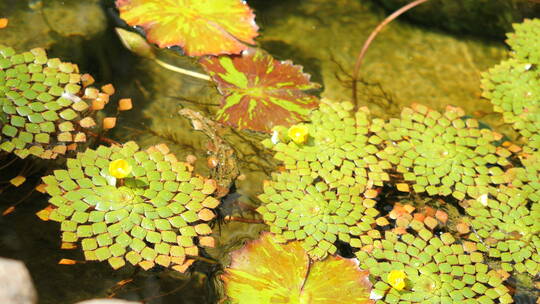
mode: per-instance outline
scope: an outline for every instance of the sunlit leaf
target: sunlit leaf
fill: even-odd
[[[50,218],[51,210],[52,212],[53,208],[52,206],[49,206],[37,212],[36,213],[36,214],[40,219],[44,221],[48,221]]]
[[[253,39],[257,34],[258,28],[254,21],[254,15],[252,11],[242,0],[209,0],[205,1],[195,0],[116,0],[116,5],[120,11],[120,17],[130,25],[143,27],[146,31],[148,41],[155,43],[160,47],[181,46],[187,55],[191,56],[229,54],[237,54],[248,47],[242,43],[255,44]]]
[[[11,179],[10,182],[13,186],[18,187],[23,184],[26,180],[27,179],[23,176],[20,176],[20,175]]]
[[[73,243],[63,242],[61,245],[61,249],[73,249],[77,248],[77,245]]]
[[[367,271],[361,271],[353,260],[330,256],[323,261],[311,262],[299,242],[291,242],[287,244],[278,244],[271,233],[264,233],[259,240],[250,242],[242,249],[235,251],[232,256],[232,262],[230,266],[222,277],[225,283],[225,290],[232,303],[245,304],[252,303],[267,304],[274,303],[306,304],[373,303],[369,298],[370,285]]]
[[[319,84],[310,82],[309,75],[302,72],[302,66],[294,65],[289,61],[278,61],[261,49],[249,49],[240,56],[229,57],[227,56],[202,58],[201,63],[208,73],[217,84],[219,90],[223,96],[222,107],[218,112],[217,119],[223,123],[243,129],[249,129],[257,131],[270,132],[273,126],[278,125],[290,126],[305,119],[310,110],[318,106],[318,101],[316,97],[308,94],[303,91],[318,88]]]
[[[73,265],[77,263],[77,261],[70,259],[61,259],[58,263],[58,264],[63,265]]]
[[[8,207],[6,210],[5,209],[2,213],[2,216],[5,216],[12,213],[15,209],[15,207],[13,206]]]

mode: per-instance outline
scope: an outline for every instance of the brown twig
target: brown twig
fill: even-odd
[[[240,173],[234,152],[234,149],[224,140],[217,134],[218,127],[217,123],[204,116],[199,112],[186,108],[179,110],[179,114],[190,120],[195,130],[201,131],[208,136],[213,147],[210,152],[218,161],[218,165],[214,168],[211,171],[212,178],[217,181],[222,190],[217,192],[218,198],[225,196],[228,192],[228,190],[234,182]]]
[[[357,57],[352,75],[352,99],[354,103],[355,107],[354,111],[356,111],[358,107],[357,92],[357,88],[356,84],[361,66],[367,50],[372,42],[381,30],[389,23],[405,12],[429,0],[416,0],[402,7],[387,17],[375,28],[370,35],[366,40],[358,56]]]

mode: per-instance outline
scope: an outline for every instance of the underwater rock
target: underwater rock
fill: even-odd
[[[0,258],[0,303],[21,304],[30,304],[37,303],[37,296],[29,273],[24,263],[15,260]]]
[[[474,34],[483,36],[501,38],[505,33],[510,31],[512,23],[519,22],[524,18],[536,16],[540,11],[540,5],[534,1],[526,0],[467,0],[447,1],[436,0],[421,4],[405,15],[416,22],[431,26],[435,26],[454,33]],[[389,10],[396,10],[410,2],[409,0],[375,0],[380,4]]]

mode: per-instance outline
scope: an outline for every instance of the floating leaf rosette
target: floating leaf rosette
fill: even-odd
[[[186,54],[191,56],[233,54],[237,54],[248,48],[243,42],[250,44],[255,44],[253,39],[257,34],[258,28],[254,21],[254,14],[244,1],[236,0],[209,0],[205,1],[193,0],[116,0],[116,5],[120,12],[120,17],[132,26],[142,26],[146,31],[146,36],[149,41],[161,47],[180,46],[185,50]]]
[[[273,137],[275,144],[269,139],[264,141],[265,145],[276,151],[275,158],[283,162],[285,166],[285,172],[272,174],[272,180],[264,184],[264,193],[258,197],[263,203],[258,209],[271,231],[279,235],[282,241],[300,240],[304,249],[314,258],[319,259],[336,252],[335,241],[340,240],[358,248],[380,237],[380,233],[374,228],[379,211],[375,210],[377,192],[373,187],[381,185],[390,178],[385,171],[391,165],[385,161],[379,161],[375,155],[378,151],[376,144],[381,140],[370,131],[369,113],[364,108],[353,118],[350,112],[353,106],[349,103],[338,103],[323,99],[319,108],[310,114],[311,123],[302,124],[303,127],[293,126],[288,131],[278,128]],[[302,137],[301,142],[295,140]]]
[[[214,242],[208,221],[215,217],[213,210],[220,202],[210,195],[217,189],[215,181],[196,176],[191,172],[192,168],[188,164],[177,161],[165,145],[158,145],[143,151],[132,141],[121,146],[100,147],[96,150],[88,149],[67,160],[67,170],[55,170],[53,174],[43,178],[52,208],[41,212],[49,212],[48,218],[61,223],[62,239],[64,243],[80,242],[87,260],[107,260],[114,269],[124,266],[126,260],[147,270],[157,264],[183,272],[194,262],[193,256],[198,256],[200,246],[213,246]],[[128,172],[123,179],[118,179],[113,176],[122,172]]]
[[[305,142],[298,143],[291,139],[291,130],[296,129],[298,125],[292,127],[287,131],[283,128],[276,129],[272,139],[267,139],[262,143],[276,152],[275,158],[284,163],[286,170],[296,170],[301,175],[309,175],[315,178],[320,177],[331,188],[337,188],[338,186],[357,187],[361,193],[371,189],[375,186],[382,187],[390,178],[386,170],[392,166],[388,161],[378,159],[376,155],[379,151],[378,145],[383,141],[373,131],[369,112],[367,108],[361,108],[354,116],[349,112],[354,108],[350,102],[336,102],[322,98],[319,109],[313,111],[309,116],[310,123],[300,124],[305,131]]]
[[[373,303],[369,298],[371,284],[368,279],[367,271],[361,271],[355,261],[338,257],[329,257],[323,261],[311,262],[308,256],[297,241],[286,244],[278,244],[271,233],[263,233],[259,239],[248,243],[244,248],[233,252],[231,265],[227,268],[222,276],[225,286],[226,293],[231,303],[240,304],[247,304],[258,303],[262,304],[285,303],[331,304],[352,303]]]
[[[527,144],[526,150],[538,150],[540,147],[540,73],[529,62],[523,62],[518,59],[513,58],[504,61],[492,68],[487,72],[483,73],[482,80],[483,96],[488,99],[493,105],[494,111],[502,113],[504,122],[512,124],[512,127],[520,133]]]
[[[79,143],[86,141],[85,128],[91,128],[96,124],[92,117],[95,110],[103,108],[104,104],[108,102],[110,94],[114,91],[110,85],[107,89],[108,93],[86,86],[91,78],[89,75],[80,75],[75,64],[63,62],[55,58],[47,58],[45,51],[41,49],[34,49],[28,52],[17,54],[12,48],[0,46],[0,150],[12,152],[22,158],[32,155],[46,159],[54,158],[76,148]],[[98,109],[96,105],[101,105]]]
[[[540,203],[540,152],[534,152],[531,154],[526,154],[522,155],[521,160],[522,167],[515,167],[508,169],[505,173],[507,183],[511,184],[513,188],[517,188],[525,192],[527,199],[537,204]]]
[[[507,43],[512,49],[512,56],[530,64],[540,64],[540,19],[525,19],[523,22],[514,24],[513,25],[515,32],[507,34]]]
[[[478,248],[488,253],[490,257],[500,260],[502,268],[507,271],[527,272],[534,276],[540,273],[540,206],[538,202],[531,204],[527,197],[527,193],[519,189],[501,185],[475,200],[470,200],[463,203],[465,210],[471,217],[471,224],[475,231],[469,235],[470,239],[478,243]]]
[[[334,243],[338,240],[349,243],[354,247],[360,247],[364,243],[381,237],[379,231],[374,228],[376,219],[379,212],[374,208],[376,203],[373,199],[362,198],[360,187],[342,185],[336,188],[330,188],[325,182],[319,181],[308,175],[299,175],[295,172],[274,173],[272,181],[264,183],[264,193],[259,196],[263,204],[256,210],[262,215],[264,220],[270,227],[270,231],[278,235],[276,239],[282,242],[297,240],[313,259],[323,259],[329,254],[335,254],[337,249]]]
[[[217,119],[221,122],[238,128],[264,132],[269,132],[274,126],[281,125],[288,126],[305,120],[310,110],[318,106],[318,99],[314,96],[308,94],[303,91],[319,88],[318,84],[310,82],[308,74],[303,73],[301,66],[293,65],[291,61],[278,61],[261,49],[251,48],[243,52],[241,56],[230,57],[226,56],[202,58],[200,62],[208,73],[217,84],[219,90],[223,96],[222,107],[217,114]]]
[[[503,278],[493,271],[489,271],[488,265],[484,263],[483,255],[479,252],[468,252],[448,233],[444,233],[439,237],[435,236],[426,229],[420,229],[415,237],[412,233],[399,236],[389,231],[386,232],[383,240],[377,240],[370,251],[359,250],[356,254],[361,264],[361,268],[368,269],[376,281],[371,297],[378,300],[376,304],[405,303],[462,303],[466,304],[509,303],[513,302],[507,287],[503,285]]]
[[[498,184],[505,181],[502,167],[509,164],[507,158],[511,153],[506,149],[500,146],[496,146],[496,141],[502,137],[498,134],[488,129],[480,129],[477,121],[473,119],[463,119],[464,113],[460,108],[448,107],[443,114],[418,104],[413,104],[411,108],[404,108],[399,119],[392,119],[381,127],[380,137],[385,139],[386,148],[377,155],[395,165],[397,171],[402,174],[405,181],[411,183],[415,192],[426,192],[430,195],[452,195],[458,199],[463,199],[467,194],[472,197],[478,197],[491,184]]]

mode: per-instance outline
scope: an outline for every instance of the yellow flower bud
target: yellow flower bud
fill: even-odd
[[[292,125],[288,130],[287,134],[292,141],[298,144],[302,144],[306,142],[309,134],[308,133],[308,127],[304,125]]]
[[[122,159],[118,159],[113,161],[109,164],[109,174],[114,177],[119,179],[127,177],[131,172],[132,168],[126,160]]]
[[[405,285],[405,280],[407,276],[403,270],[392,270],[388,275],[387,280],[390,285],[395,289],[399,291],[404,289],[406,284]]]

